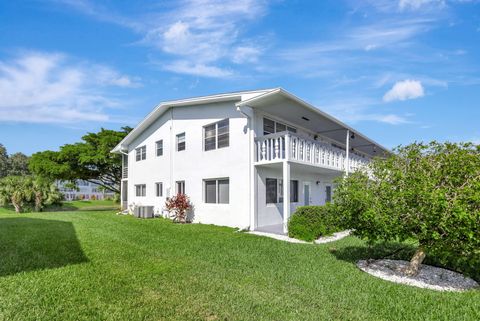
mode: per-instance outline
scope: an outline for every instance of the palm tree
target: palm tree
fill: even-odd
[[[32,178],[27,176],[9,176],[2,179],[0,185],[0,204],[4,205],[11,204],[14,206],[16,213],[21,213],[26,203],[31,202],[34,197],[32,186],[33,186]]]

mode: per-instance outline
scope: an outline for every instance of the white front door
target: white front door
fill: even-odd
[[[304,205],[306,206],[310,205],[310,183],[308,182],[304,182]]]

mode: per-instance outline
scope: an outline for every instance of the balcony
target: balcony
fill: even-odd
[[[345,172],[348,165],[350,173],[368,164],[368,159],[352,154],[349,155],[349,161],[347,162],[346,151],[332,146],[326,143],[302,137],[290,132],[281,132],[279,133],[271,134],[256,138],[255,141],[256,154],[255,158],[256,164],[265,164],[279,162],[285,160],[336,170]]]

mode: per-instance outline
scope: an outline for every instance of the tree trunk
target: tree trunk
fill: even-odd
[[[410,276],[414,276],[418,274],[421,264],[425,258],[426,254],[423,248],[419,247],[416,251],[410,262],[410,264],[406,267],[405,272],[406,275]]]
[[[36,212],[40,212],[42,208],[42,203],[43,199],[41,193],[36,193],[35,200],[35,210]]]
[[[21,213],[21,208],[20,204],[19,204],[12,199],[12,205],[14,206],[16,214],[17,213]]]

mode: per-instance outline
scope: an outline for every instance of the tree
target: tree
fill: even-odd
[[[347,227],[354,229],[354,233],[370,242],[381,241],[398,241],[415,240],[419,245],[406,271],[407,275],[415,275],[427,253],[437,256],[448,255],[473,261],[480,256],[480,147],[469,143],[454,144],[433,142],[429,144],[416,143],[399,148],[388,158],[375,160],[370,164],[368,172],[356,172],[340,181],[334,196],[335,204]]]
[[[22,153],[18,152],[9,156],[8,161],[8,176],[18,176],[29,175],[30,173],[28,166],[29,162],[29,157]]]
[[[12,205],[15,209],[16,213],[21,213],[23,209],[26,204],[32,201],[33,197],[33,191],[31,187],[31,177],[13,176],[9,176],[4,178],[0,182],[0,205],[4,206],[7,205]]]
[[[15,209],[16,213],[22,213],[27,207],[34,208],[35,211],[41,211],[45,206],[61,202],[62,196],[61,194],[52,182],[39,177],[25,176],[8,176],[0,179],[0,206],[12,205]]]
[[[99,133],[89,133],[82,137],[83,142],[63,145],[58,152],[54,151],[46,151],[33,154],[31,158],[29,166],[31,171],[35,174],[44,178],[74,182],[79,179],[95,183],[108,190],[118,193],[120,192],[119,183],[121,180],[121,156],[110,152],[132,129],[129,127],[123,127],[121,131],[107,130],[102,128]]]
[[[55,204],[59,204],[63,199],[62,195],[58,190],[57,186],[52,182],[42,177],[35,177],[32,181],[32,188],[34,200],[34,211],[38,212],[42,211],[45,206]]]
[[[8,168],[9,167],[7,150],[6,149],[4,146],[5,145],[0,144],[0,178],[7,176]]]

